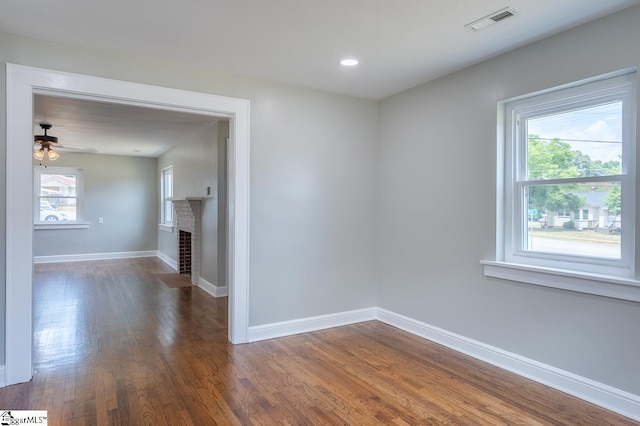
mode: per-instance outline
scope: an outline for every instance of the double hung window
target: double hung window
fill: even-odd
[[[635,72],[522,98],[505,103],[504,183],[499,183],[499,190],[504,188],[503,227],[499,231],[499,260],[510,263],[583,273],[634,278],[635,206],[635,143],[636,137]]]
[[[162,169],[161,174],[161,226],[168,227],[173,227],[173,207],[171,198],[173,197],[173,166],[169,166]]]
[[[50,226],[76,224],[82,221],[82,213],[83,177],[81,169],[65,167],[34,167],[34,224],[39,225],[46,224]]]

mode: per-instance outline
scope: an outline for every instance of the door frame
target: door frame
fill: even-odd
[[[6,71],[6,256],[6,272],[5,385],[29,381],[33,375],[33,302],[32,295],[33,273],[32,164],[33,121],[33,94],[40,94],[76,98],[229,118],[229,137],[232,148],[228,171],[228,254],[227,258],[229,307],[228,338],[234,344],[247,342],[248,326],[249,242],[249,154],[250,104],[248,100],[122,81],[11,64],[6,64]]]

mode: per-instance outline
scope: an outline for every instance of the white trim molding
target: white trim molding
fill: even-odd
[[[629,278],[566,270],[498,261],[483,260],[479,263],[484,264],[484,275],[490,277],[554,288],[632,301],[640,302],[640,281]]]
[[[197,286],[199,287],[212,296],[217,298],[220,297],[224,297],[228,296],[228,290],[227,286],[217,286],[209,282],[203,278],[199,277]]]
[[[32,316],[33,222],[32,199],[24,195],[32,193],[33,96],[38,94],[138,106],[170,111],[188,112],[228,119],[230,136],[228,190],[228,223],[229,319],[229,339],[233,344],[246,342],[248,333],[249,263],[250,230],[249,226],[250,150],[250,104],[249,100],[123,81],[6,63],[6,180],[5,184],[7,208],[6,215],[5,262],[6,268],[5,313],[6,317],[5,340],[5,360],[6,382],[11,384],[29,381],[33,375],[33,325]]]
[[[165,232],[172,233],[174,232],[174,228],[173,225],[159,224],[158,223],[158,227],[159,231],[163,231]]]
[[[374,320],[376,319],[376,308],[368,308],[332,314],[286,321],[275,323],[249,327],[248,340],[252,342],[287,336],[303,333]]]
[[[572,395],[640,422],[640,396],[636,395],[554,367],[448,331],[381,308],[377,308],[377,319],[387,324],[442,345],[498,367]]]
[[[6,381],[6,370],[5,365],[0,365],[0,388],[6,387],[7,386]]]
[[[36,264],[80,261],[101,260],[135,258],[148,257],[159,257],[156,249],[151,251],[143,251],[121,252],[100,253],[80,254],[65,255],[45,256],[34,256],[34,263]]]
[[[61,222],[55,223],[44,223],[34,224],[34,230],[56,230],[79,229],[87,229],[91,226],[89,222],[81,222],[69,223]]]
[[[158,250],[156,256],[161,260],[172,268],[172,269],[177,270],[178,266],[177,261],[171,258],[165,254]]]

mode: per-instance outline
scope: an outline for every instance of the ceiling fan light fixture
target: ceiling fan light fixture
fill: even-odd
[[[35,151],[33,155],[34,159],[38,160],[39,161],[43,160],[44,156],[44,148],[40,148],[39,150]]]
[[[54,161],[58,159],[60,156],[58,153],[53,150],[54,149],[49,148],[48,151],[48,157],[50,161]]]
[[[44,158],[46,152],[49,160],[53,161],[61,157],[57,152],[53,150],[52,146],[57,146],[58,138],[54,136],[48,135],[47,132],[53,126],[49,123],[45,122],[41,122],[40,126],[44,131],[44,135],[34,135],[34,143],[40,144],[40,149],[34,152],[33,156],[36,160],[40,161]]]
[[[58,142],[58,138],[54,136],[48,135],[47,132],[53,126],[49,123],[43,122],[39,124],[40,126],[44,131],[44,135],[38,135],[34,136],[34,142],[40,143],[44,142],[51,143],[56,143]]]

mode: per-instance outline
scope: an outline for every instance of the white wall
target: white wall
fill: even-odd
[[[640,349],[640,304],[483,277],[480,259],[495,259],[496,207],[496,114],[498,101],[629,67],[640,67],[640,7],[636,7],[544,40],[389,98],[380,103],[380,195],[377,222],[380,238],[378,306],[621,389],[640,395],[640,369],[637,362]]]
[[[75,167],[83,169],[84,189],[84,221],[91,223],[88,229],[48,230],[34,230],[34,255],[38,256],[145,251],[157,249],[157,200],[156,159],[152,158],[70,153],[61,152],[61,157],[54,162],[46,161],[42,164],[58,167]],[[98,223],[98,217],[103,217],[104,223]],[[41,163],[34,160],[34,165]]]

